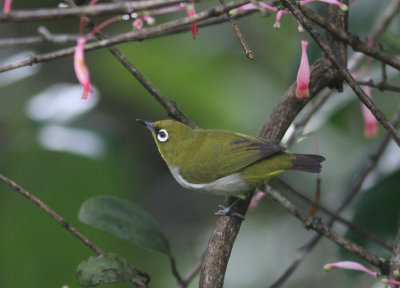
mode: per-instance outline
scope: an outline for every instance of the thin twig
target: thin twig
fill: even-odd
[[[25,37],[11,38],[4,38],[0,39],[0,48],[18,46],[22,45],[23,46],[34,44],[44,43],[45,42],[49,42],[58,44],[62,44],[70,42],[76,42],[76,40],[78,36],[77,34],[55,34],[49,33],[46,37],[41,33],[39,33],[43,35]],[[44,26],[40,26],[39,28],[40,30]]]
[[[173,275],[177,280],[178,281],[178,285],[183,283],[182,277],[181,276],[177,268],[176,262],[174,258],[172,257],[170,257],[171,269],[171,271]]]
[[[115,36],[107,39],[85,44],[85,50],[92,50],[130,41],[139,41],[168,33],[172,30],[177,28],[184,27],[194,22],[197,22],[212,17],[218,16],[230,10],[242,5],[246,4],[251,0],[238,0],[227,3],[224,8],[222,5],[213,7],[198,13],[194,16],[175,20],[155,26],[140,30],[133,31]],[[0,72],[4,72],[26,66],[30,66],[34,64],[51,60],[62,57],[68,56],[73,54],[75,50],[75,46],[68,48],[62,49],[48,53],[32,55],[29,57],[6,65],[0,66]]]
[[[328,228],[328,226],[322,223],[321,219],[314,217],[310,217],[303,213],[290,202],[270,186],[266,185],[266,193],[270,198],[278,203],[288,212],[293,215],[301,221],[302,221],[307,229],[312,229],[323,235],[337,244],[363,259],[373,265],[381,269],[384,274],[387,273],[387,264],[384,259],[372,253],[355,243],[341,236],[335,232]]]
[[[368,81],[358,81],[356,82],[360,85],[373,87],[383,91],[388,90],[386,91],[400,92],[400,85],[391,84],[389,83],[383,82],[375,83],[372,79]]]
[[[382,77],[381,81],[382,83],[386,83],[387,81],[387,73],[386,64],[383,62],[381,62],[381,79]],[[383,51],[384,51],[384,48],[382,43],[378,43],[380,44],[378,45],[380,50]],[[400,1],[399,2],[400,4]]]
[[[400,226],[398,229],[394,247],[393,246],[393,251],[390,263],[390,269],[389,278],[394,280],[398,280],[400,269]],[[390,288],[396,288],[399,286],[397,285],[389,285]]]
[[[390,251],[393,249],[393,243],[388,242],[375,235],[371,233],[365,229],[347,220],[342,217],[335,211],[331,210],[311,199],[301,192],[296,189],[286,182],[280,179],[276,179],[280,184],[285,186],[289,191],[310,204],[317,207],[328,215],[334,220],[339,222],[343,224],[355,232],[371,240],[377,244]]]
[[[113,46],[109,46],[108,49],[128,71],[128,72],[132,74],[147,91],[164,107],[168,114],[170,116],[177,120],[182,122],[188,125],[193,128],[197,127],[190,119],[186,117],[183,113],[177,106],[176,102],[168,99],[138,70],[118,49]]]
[[[282,286],[291,276],[297,268],[302,262],[305,258],[305,256],[309,254],[311,250],[315,245],[322,237],[322,235],[317,233],[314,233],[313,237],[304,245],[299,249],[297,251],[295,256],[293,260],[289,266],[285,268],[278,278],[273,282],[269,284],[266,288],[277,288]]]
[[[0,174],[0,179],[11,187],[12,189],[28,199],[39,207],[48,214],[54,219],[65,229],[71,233],[76,237],[83,243],[93,251],[97,254],[103,254],[103,251],[88,239],[72,226],[64,219],[48,206],[39,199],[23,188],[13,181]]]
[[[49,32],[51,37],[46,39],[43,35],[24,37],[4,38],[0,38],[0,48],[7,47],[22,45],[26,45],[37,44],[47,42],[58,43],[56,44],[71,42],[76,42],[78,34],[57,34]],[[226,22],[228,18],[226,14],[223,14],[219,16],[198,21],[197,24],[198,27],[204,27],[217,24]],[[189,31],[191,30],[190,26],[182,26],[171,29],[166,30],[158,34],[148,38],[149,39],[155,37],[163,36],[168,35]],[[236,19],[253,14],[258,12],[255,10],[247,10],[245,11],[238,12],[235,16]],[[107,38],[113,37],[116,35],[108,35]],[[66,0],[66,2],[70,2]]]
[[[114,14],[120,15],[121,14],[126,14],[159,8],[172,5],[178,5],[186,0],[145,0],[141,1],[119,1],[111,3],[103,3],[95,5],[64,8],[45,8],[26,10],[13,10],[6,14],[0,12],[0,22],[12,22],[33,21],[56,20],[66,18],[81,16],[94,16]]]
[[[232,17],[227,11],[227,15],[231,23],[233,29],[246,55],[249,59],[254,60],[254,55],[252,51],[249,48],[246,42],[242,33],[241,32],[235,19],[233,15]],[[220,2],[224,7],[226,4],[224,0],[220,0]]]
[[[181,283],[178,283],[177,288],[183,288],[188,286],[188,285],[198,273],[200,271],[202,264],[204,255],[204,253],[192,267],[186,275],[181,279]]]
[[[369,36],[370,39],[373,44],[376,44],[379,40],[384,32],[390,24],[396,15],[399,13],[400,9],[400,1],[398,0],[392,0],[387,6],[384,11],[382,17],[381,17],[379,22],[375,25],[373,30]]]
[[[389,132],[396,143],[400,147],[400,135],[398,131],[397,131],[386,117],[381,111],[374,103],[371,98],[367,96],[363,89],[357,83],[348,70],[341,65],[334,56],[330,48],[323,40],[319,32],[312,26],[308,20],[302,13],[298,6],[290,0],[282,0],[283,5],[289,9],[296,18],[302,25],[310,34],[314,39],[326,56],[335,67],[341,75],[353,90],[357,96],[365,105],[371,112],[384,128]]]

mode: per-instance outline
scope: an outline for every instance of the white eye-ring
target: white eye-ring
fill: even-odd
[[[159,130],[157,134],[157,138],[160,142],[164,142],[168,140],[168,132],[164,129],[160,129],[162,130]]]

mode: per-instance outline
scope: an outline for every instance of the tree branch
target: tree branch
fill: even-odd
[[[388,84],[390,83],[383,82],[375,83],[372,79],[368,81],[358,81],[358,84],[361,85],[373,87],[383,91],[387,90],[388,91],[399,92],[400,94],[400,85]]]
[[[64,8],[46,8],[26,10],[11,10],[8,14],[0,13],[0,22],[13,22],[34,21],[55,20],[80,16],[94,16],[114,14],[120,15],[121,14],[127,14],[173,5],[178,5],[186,0],[143,0],[141,1],[120,1],[112,3],[102,3],[94,5]]]
[[[306,202],[315,206],[319,209],[331,217],[335,221],[339,222],[343,224],[356,233],[374,242],[384,248],[390,251],[393,249],[393,243],[388,242],[377,236],[373,234],[361,227],[347,220],[342,217],[337,213],[325,207],[319,203],[317,203],[284,181],[278,179],[279,183],[284,185],[289,191],[293,193]]]

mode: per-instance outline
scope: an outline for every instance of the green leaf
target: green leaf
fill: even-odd
[[[160,252],[171,257],[171,255],[168,241],[153,218],[149,216],[146,212],[132,202],[114,197],[108,196],[99,196],[87,200],[81,207],[78,218],[83,222],[122,239],[128,240],[148,249]]]
[[[400,184],[400,170],[398,170],[393,173],[380,179],[376,184],[358,196],[362,196],[355,205],[354,210],[355,210],[352,222],[358,225],[379,237],[387,241],[393,242],[396,236],[398,226],[400,196],[399,190]],[[390,257],[391,252],[384,250],[378,249],[374,242],[363,236],[349,229],[344,236],[364,247],[368,247],[372,251],[386,257]]]
[[[123,282],[127,281],[132,278],[136,277],[139,273],[129,262],[113,253],[108,253],[95,256],[91,257],[84,261],[79,264],[76,272],[79,284],[86,287],[91,286],[96,286],[101,282],[108,283]]]

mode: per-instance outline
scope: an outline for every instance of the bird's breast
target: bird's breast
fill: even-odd
[[[175,179],[182,187],[193,190],[198,190],[205,193],[216,194],[214,195],[235,196],[241,198],[246,198],[247,193],[251,188],[244,180],[240,174],[241,173],[234,173],[230,175],[220,178],[209,183],[191,183],[190,180],[184,178],[179,172],[180,168],[178,167],[169,167],[172,174]]]

